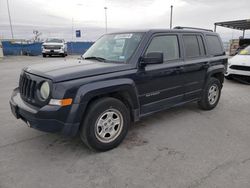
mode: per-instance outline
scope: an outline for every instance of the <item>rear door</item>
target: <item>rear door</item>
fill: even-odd
[[[184,59],[183,73],[185,76],[185,95],[184,100],[187,101],[191,101],[196,99],[200,97],[205,80],[206,76],[206,73],[209,66],[209,59],[206,54],[206,50],[204,40],[204,36],[201,34],[193,33],[191,34],[184,34],[182,35],[183,45],[184,56],[185,60]]]

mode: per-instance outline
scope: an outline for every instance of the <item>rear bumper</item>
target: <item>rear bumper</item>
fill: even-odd
[[[26,103],[22,99],[20,95],[19,90],[17,87],[13,92],[13,93],[10,100],[10,104],[11,110],[13,114],[17,119],[21,119],[31,127],[41,131],[55,133],[60,133],[64,135],[72,136],[76,135],[79,129],[80,123],[81,122],[64,122],[59,120],[58,117],[60,117],[61,113],[61,107],[57,106],[55,106],[47,105],[41,108],[36,107]],[[68,115],[69,116],[74,116],[70,111]]]

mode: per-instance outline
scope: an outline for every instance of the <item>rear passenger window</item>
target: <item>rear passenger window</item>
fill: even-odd
[[[207,35],[206,38],[207,39],[208,51],[210,55],[214,55],[214,56],[218,55],[222,55],[224,54],[224,50],[218,37],[219,36],[211,35]]]
[[[168,35],[170,36],[158,36],[154,37],[148,47],[147,51],[146,52],[146,56],[148,53],[155,52],[162,52],[164,57],[164,61],[168,60],[172,60],[179,59],[179,48],[177,36],[173,35]]]
[[[200,51],[199,46],[198,40],[196,35],[185,35],[183,36],[184,48],[186,56],[187,57],[191,58],[193,57],[197,57],[201,55]]]

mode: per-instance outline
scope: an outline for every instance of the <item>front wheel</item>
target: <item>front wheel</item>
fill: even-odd
[[[199,107],[204,110],[211,110],[216,107],[216,106],[218,103],[220,98],[222,85],[220,81],[218,79],[211,77],[208,81],[203,92],[201,100],[198,103]]]
[[[105,98],[102,98],[95,101],[91,104],[84,119],[83,123],[81,127],[80,134],[82,141],[90,148],[99,151],[106,151],[114,148],[118,146],[122,142],[125,137],[127,133],[130,122],[129,110],[124,103],[117,99],[109,97]]]

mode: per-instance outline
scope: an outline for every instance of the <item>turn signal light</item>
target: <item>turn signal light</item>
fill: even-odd
[[[49,103],[50,105],[63,106],[67,106],[71,105],[73,101],[72,98],[68,98],[66,99],[51,99]]]

